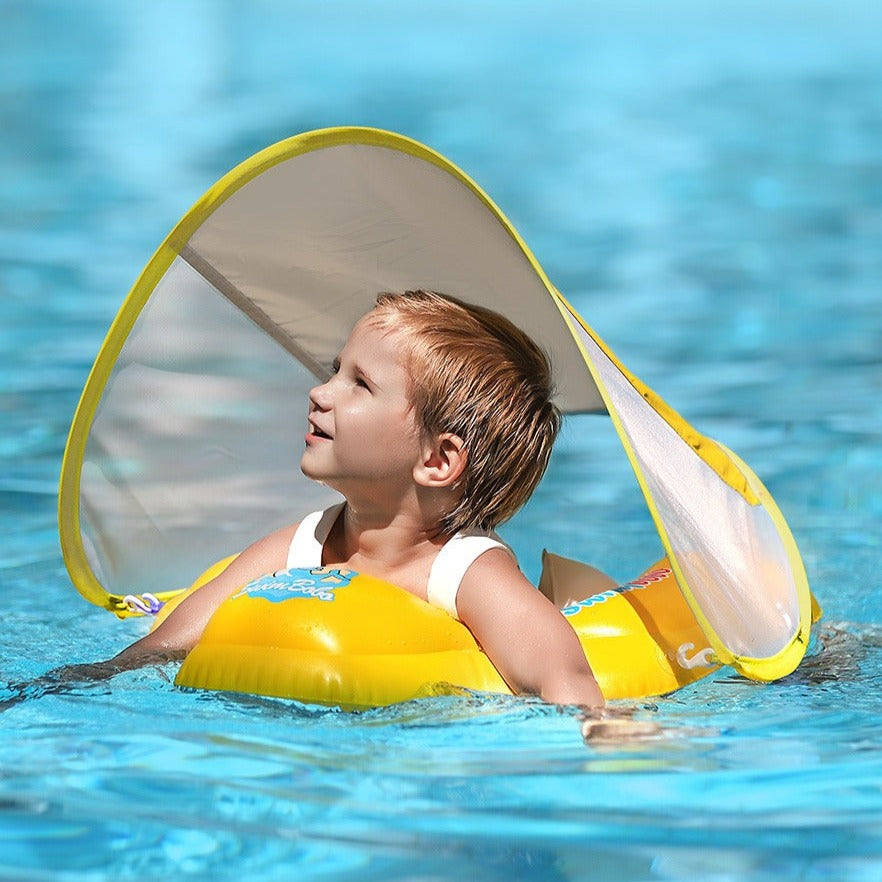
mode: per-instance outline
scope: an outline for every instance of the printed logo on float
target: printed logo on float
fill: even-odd
[[[561,611],[564,616],[573,616],[583,609],[600,604],[617,596],[631,591],[643,589],[654,583],[661,582],[673,574],[669,568],[657,568],[646,573],[637,579],[620,586],[599,593],[562,609]]]
[[[335,591],[348,585],[358,573],[338,567],[323,567],[311,569],[289,569],[260,577],[245,586],[234,595],[232,599],[243,597],[260,598],[276,603],[291,599],[315,599],[331,603],[335,598]]]

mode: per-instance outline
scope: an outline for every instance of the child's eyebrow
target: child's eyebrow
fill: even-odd
[[[366,382],[373,387],[377,385],[371,374],[356,363],[353,368],[353,372],[356,377]]]
[[[353,375],[363,379],[370,384],[375,386],[377,385],[369,373],[362,368],[358,363],[354,363],[351,368]],[[332,373],[335,374],[339,373],[341,369],[341,360],[339,356],[334,358],[332,365]]]

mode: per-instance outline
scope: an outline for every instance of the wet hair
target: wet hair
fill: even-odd
[[[410,397],[419,425],[428,438],[448,431],[462,438],[467,452],[466,468],[458,483],[460,494],[457,505],[445,515],[440,528],[449,535],[470,527],[488,530],[511,517],[530,497],[544,474],[562,419],[554,402],[550,360],[541,348],[527,335],[499,313],[436,292],[419,290],[380,294],[369,319],[376,327],[401,334],[411,386]]]

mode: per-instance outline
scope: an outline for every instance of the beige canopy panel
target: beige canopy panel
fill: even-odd
[[[809,622],[809,594],[804,572],[786,523],[752,472],[728,451],[699,435],[626,370],[553,288],[522,240],[488,197],[458,169],[425,146],[391,133],[346,127],[291,138],[260,152],[225,176],[187,213],[152,258],[126,300],[93,367],[72,426],[62,470],[59,512],[63,553],[73,581],[85,597],[122,615],[190,583],[204,567],[264,534],[334,500],[334,493],[305,479],[296,467],[305,429],[305,403],[309,388],[327,375],[354,323],[371,307],[378,292],[422,288],[441,291],[503,312],[551,354],[560,406],[566,412],[610,412],[637,475],[682,588],[720,660],[764,680],[792,671],[805,651]]]

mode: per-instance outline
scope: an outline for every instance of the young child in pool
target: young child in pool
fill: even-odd
[[[308,430],[300,466],[305,475],[338,491],[346,502],[270,534],[244,550],[223,573],[187,598],[154,630],[105,664],[117,671],[190,651],[220,603],[242,585],[262,575],[289,567],[342,566],[386,580],[449,612],[467,626],[514,693],[537,694],[548,702],[600,707],[604,701],[575,633],[560,612],[523,576],[511,552],[491,531],[514,514],[530,496],[544,473],[561,419],[553,401],[549,360],[530,338],[499,314],[435,293],[380,294],[375,307],[357,323],[336,362],[332,377],[309,392]]]

